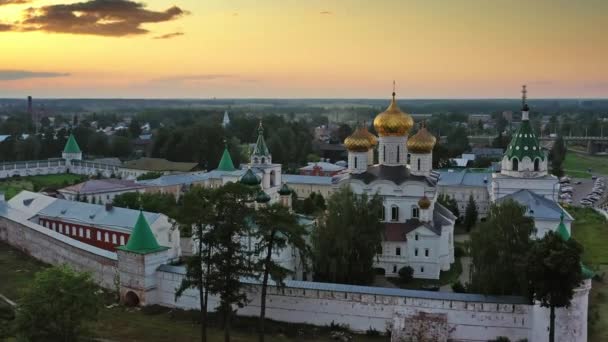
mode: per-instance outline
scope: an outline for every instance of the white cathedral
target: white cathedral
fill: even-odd
[[[375,267],[383,270],[386,276],[397,276],[400,269],[406,266],[413,267],[415,278],[438,279],[441,271],[448,271],[454,260],[453,234],[456,217],[447,209],[438,203],[437,174],[432,169],[432,151],[436,141],[435,137],[430,134],[423,123],[417,133],[409,138],[408,135],[414,124],[412,117],[398,109],[394,91],[392,101],[385,111],[377,115],[373,122],[378,138],[369,132],[366,126],[359,126],[353,134],[345,139],[344,144],[348,151],[348,172],[338,182],[337,186],[348,186],[357,194],[380,195],[383,200],[383,211],[381,220],[385,223],[385,229],[381,252],[377,256]],[[373,163],[377,151],[378,164]]]

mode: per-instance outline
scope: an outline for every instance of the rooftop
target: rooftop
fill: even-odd
[[[431,186],[435,186],[435,180],[431,177],[412,175],[406,166],[401,165],[397,166],[377,165],[369,166],[365,172],[357,174],[349,174],[344,179],[351,179],[360,180],[365,183],[368,184],[374,181],[381,180],[387,180],[399,185],[409,180],[425,182]]]
[[[145,187],[145,185],[136,183],[133,181],[110,178],[110,179],[89,180],[84,182],[63,188],[58,191],[63,192],[69,192],[82,194],[101,193],[106,192],[125,191],[143,188]]]
[[[302,167],[298,170],[305,170],[303,171],[309,170],[313,170],[315,166],[316,167],[320,167],[322,170],[327,171],[341,171],[345,169],[345,167],[337,165],[332,163],[324,162],[311,162],[306,166]]]
[[[175,162],[169,161],[165,159],[159,158],[149,158],[145,157],[139,159],[128,161],[123,163],[123,167],[132,169],[152,171],[173,171],[186,172],[191,171],[196,168],[199,164],[192,162]]]
[[[322,185],[333,185],[333,180],[332,182],[333,177],[327,176],[316,176],[302,175],[282,174],[282,180],[288,184],[299,184]]]
[[[564,214],[564,221],[573,221],[572,216],[568,213],[557,203],[526,189],[522,189],[512,194],[503,197],[498,200],[499,203],[508,199],[512,199],[528,208],[528,215],[536,219],[542,219],[559,220],[563,212]]]
[[[478,172],[480,171],[472,171],[469,169],[465,169],[461,170],[440,170],[438,171],[440,175],[437,185],[440,186],[462,186],[483,187],[487,187],[492,177],[492,172],[488,171]]]

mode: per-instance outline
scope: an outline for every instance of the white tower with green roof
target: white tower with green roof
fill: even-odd
[[[82,153],[76,140],[72,133],[70,135],[62,153],[62,158],[66,160],[66,165],[71,165],[71,160],[82,160]]]
[[[250,157],[249,167],[263,173],[261,182],[261,186],[264,191],[274,199],[278,198],[277,192],[282,183],[281,178],[281,164],[276,164],[272,163],[272,156],[266,144],[264,137],[264,130],[261,120],[258,129],[258,137]]]
[[[529,107],[527,103],[527,92],[525,84],[522,88],[522,118],[521,125],[513,135],[510,143],[508,146],[502,161],[501,173],[515,177],[531,178],[542,177],[548,175],[547,162],[547,157],[541,148],[537,137],[531,126],[529,119]]]
[[[520,126],[513,135],[512,139],[505,152],[501,164],[501,172],[492,174],[492,188],[491,199],[493,202],[505,196],[518,192],[519,190],[526,189],[555,202],[558,202],[559,188],[558,178],[548,173],[548,159],[546,155],[542,150],[537,136],[530,123],[529,116],[529,107],[527,103],[527,90],[525,84],[522,88],[522,120]]]

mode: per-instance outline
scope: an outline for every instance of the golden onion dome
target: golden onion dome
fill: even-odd
[[[378,140],[376,136],[370,132],[369,131],[365,122],[363,128],[363,133],[367,136],[371,146],[372,147],[376,146],[378,144]]]
[[[426,125],[423,121],[421,127],[416,134],[409,138],[407,142],[407,148],[409,152],[414,153],[431,153],[434,147],[436,142],[436,138],[426,129]]]
[[[429,198],[424,195],[418,202],[418,206],[422,209],[427,209],[431,206],[431,202]]]
[[[371,135],[366,128],[360,126],[356,128],[354,132],[344,140],[344,144],[347,150],[353,152],[367,152],[373,145],[370,139],[369,135]]]
[[[393,91],[391,103],[385,111],[377,115],[373,122],[375,130],[377,131],[379,136],[403,136],[407,134],[413,126],[414,122],[411,116],[401,111],[396,103],[395,94]]]

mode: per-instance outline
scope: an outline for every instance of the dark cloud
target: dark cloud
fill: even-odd
[[[158,36],[154,37],[154,39],[169,39],[181,36],[185,35],[184,34],[183,32],[175,32],[171,33],[165,34]]]
[[[4,24],[0,23],[0,32],[7,31],[8,31],[12,30],[13,26],[8,24]]]
[[[17,4],[23,4],[31,2],[31,0],[0,0],[0,6],[4,5]]]
[[[0,70],[0,81],[8,81],[25,79],[36,78],[46,78],[65,77],[71,75],[67,73],[47,72],[37,72],[21,70]]]
[[[334,13],[330,11],[321,11],[320,14],[323,15],[331,15]]]
[[[128,0],[92,0],[88,1],[70,4],[63,4],[44,6],[36,8],[30,8],[24,11],[25,18],[21,22],[14,24],[12,30],[19,31],[40,31],[56,33],[85,34],[107,36],[122,36],[144,34],[150,32],[141,26],[141,24],[166,22],[179,18],[188,13],[175,5],[163,11],[147,10],[145,4]]]

